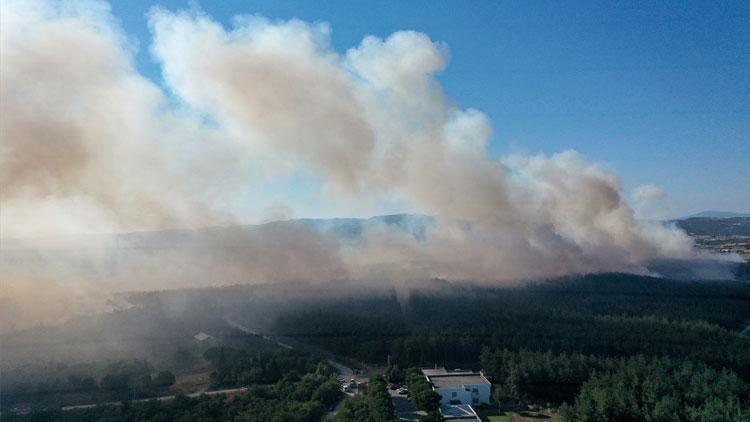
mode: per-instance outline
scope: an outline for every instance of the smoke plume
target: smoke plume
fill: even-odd
[[[135,44],[119,27],[105,2],[10,1],[2,1],[0,15],[0,181],[3,297],[13,306],[28,307],[25,316],[39,315],[31,292],[48,291],[60,298],[59,312],[44,313],[48,320],[80,307],[80,297],[96,297],[94,292],[292,280],[444,278],[492,283],[602,271],[647,272],[645,264],[653,259],[688,259],[694,256],[691,241],[683,232],[657,224],[638,222],[623,197],[618,177],[572,150],[553,155],[514,155],[497,160],[485,151],[493,132],[488,117],[476,109],[461,109],[445,95],[435,76],[448,66],[448,47],[414,31],[396,32],[385,39],[369,36],[343,54],[332,49],[328,24],[269,20],[259,16],[237,16],[229,29],[199,11],[152,10],[147,19],[154,39],[149,51],[162,66],[164,87],[139,74],[134,65]],[[342,215],[375,213],[383,203],[436,217],[422,239],[383,228],[368,229],[356,244],[298,225],[160,233],[157,244],[142,245],[136,238],[74,235],[214,226],[263,221],[262,211],[279,206],[262,194],[287,179],[300,176],[320,185],[316,202]],[[297,215],[306,215],[307,209],[292,199],[286,205]]]

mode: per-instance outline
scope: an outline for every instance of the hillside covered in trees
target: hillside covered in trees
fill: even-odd
[[[415,376],[414,368],[436,365],[457,368],[483,369],[494,385],[496,403],[521,401],[559,408],[559,416],[574,420],[641,420],[667,414],[677,415],[680,420],[736,420],[747,415],[750,374],[750,337],[740,334],[750,323],[750,284],[738,282],[687,282],[623,274],[600,274],[512,286],[490,287],[436,280],[389,288],[340,283],[243,286],[134,294],[127,298],[137,307],[95,320],[74,321],[60,327],[15,334],[19,355],[45,356],[42,366],[27,365],[3,378],[5,406],[35,399],[49,420],[123,420],[168,420],[188,418],[246,420],[251,413],[270,418],[294,415],[292,420],[317,420],[340,396],[340,385],[323,357],[315,352],[279,347],[272,338],[305,346],[355,362],[382,367],[385,381],[411,385],[414,403],[433,414],[438,404]],[[162,372],[171,371],[180,379],[190,376],[190,370],[210,367],[207,387],[214,389],[247,387],[247,391],[228,397],[180,398],[165,404],[141,403],[68,412],[55,410],[68,390],[97,401],[154,396],[164,391]],[[91,338],[109,328],[114,333],[102,347],[109,347],[120,331],[134,354],[117,355],[118,362],[63,363],[42,346],[64,337]],[[343,406],[339,420],[389,413],[389,405],[379,387]],[[219,338],[203,349],[195,344],[192,333],[207,330]],[[231,328],[226,319],[230,317],[267,335],[250,335]],[[49,390],[57,402],[46,399]]]
[[[496,399],[565,405],[560,411],[570,420],[639,420],[671,414],[681,420],[741,420],[748,415],[748,382],[750,378],[750,338],[739,334],[750,322],[750,284],[733,282],[684,282],[620,274],[601,274],[530,285],[518,288],[486,288],[435,282],[432,291],[413,292],[407,297],[393,298],[400,306],[395,314],[392,306],[361,303],[289,312],[276,320],[276,333],[320,345],[328,350],[366,362],[385,363],[386,358],[396,368],[442,365],[449,367],[484,369],[494,382]],[[644,378],[637,374],[654,374]]]
[[[203,421],[226,420],[281,421],[315,422],[319,420],[343,395],[334,370],[320,355],[281,347],[259,336],[230,331],[220,344],[205,351],[203,358],[212,363],[211,379],[214,387],[245,387],[231,395],[221,394],[192,397],[180,394],[170,400],[132,400],[133,389],[128,377],[121,376],[122,385],[118,388],[124,395],[111,396],[110,400],[119,400],[96,406],[65,410],[58,407],[36,409],[27,414],[10,414],[6,420],[31,421]]]

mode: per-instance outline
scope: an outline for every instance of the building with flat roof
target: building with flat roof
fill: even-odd
[[[210,335],[204,332],[199,332],[193,336],[194,342],[195,340],[196,347],[200,353],[202,353],[209,348],[214,344],[214,338]]]
[[[461,374],[473,374],[473,372],[468,370],[457,369],[451,370],[447,370],[443,367],[432,368],[422,369],[421,371],[424,375],[428,377],[444,375]]]
[[[433,390],[441,396],[441,405],[471,405],[488,404],[490,401],[491,383],[485,378],[483,374],[460,370],[448,371],[443,368],[437,368],[433,369],[424,369],[422,372],[433,387]]]
[[[204,342],[210,339],[212,337],[211,336],[203,332],[199,332],[199,333],[193,336],[196,341],[200,342]]]

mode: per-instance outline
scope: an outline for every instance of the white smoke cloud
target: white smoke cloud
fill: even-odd
[[[205,226],[264,218],[243,214],[254,187],[300,172],[325,184],[321,201],[373,209],[384,200],[439,219],[421,241],[392,231],[368,231],[360,245],[344,245],[305,230],[177,239],[173,249],[156,253],[136,252],[103,269],[100,258],[69,273],[58,270],[67,263],[57,255],[42,273],[10,263],[16,284],[38,279],[64,286],[72,280],[119,290],[298,279],[409,278],[439,277],[492,283],[597,271],[645,271],[645,262],[658,258],[691,258],[694,251],[684,232],[639,222],[624,200],[617,176],[570,150],[549,157],[516,155],[498,161],[485,152],[493,131],[488,117],[476,109],[459,109],[443,92],[435,76],[448,66],[448,48],[415,31],[397,32],[385,39],[370,37],[341,55],[330,46],[328,25],[297,21],[271,21],[259,16],[237,16],[230,31],[201,12],[172,12],[158,8],[149,13],[153,56],[161,63],[167,88],[180,104],[174,106],[160,87],[136,72],[133,63],[134,48],[110,14],[107,4],[99,2],[22,2],[2,1],[0,49],[0,127],[1,236],[5,238]],[[305,209],[291,209],[275,200],[260,206],[304,217]]]
[[[667,196],[667,192],[662,188],[655,185],[648,184],[636,187],[632,192],[633,206],[638,218],[657,220],[662,220],[669,217],[669,211],[664,202]]]
[[[0,75],[2,154],[0,158],[0,182],[2,186],[2,237],[12,237],[97,231],[138,230],[230,221],[225,209],[218,207],[227,180],[235,177],[236,158],[232,146],[223,141],[223,137],[188,116],[183,116],[171,109],[160,89],[135,71],[132,62],[132,47],[114,24],[106,4],[89,2],[77,3],[17,2],[2,3]]]
[[[280,24],[273,24],[260,17],[237,18],[237,28],[229,34],[217,23],[204,16],[184,13],[175,15],[156,8],[151,14],[150,23],[154,33],[154,53],[163,64],[165,78],[175,92],[189,105],[216,118],[228,136],[244,145],[268,171],[280,167],[296,169],[310,163],[310,170],[322,172],[338,184],[348,186],[360,178],[360,174],[368,171],[369,155],[373,145],[372,131],[362,114],[361,107],[354,97],[348,74],[342,69],[339,58],[328,46],[328,27],[324,25],[311,25],[295,20]]]

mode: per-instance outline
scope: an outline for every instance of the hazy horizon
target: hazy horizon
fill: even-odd
[[[319,17],[303,19],[259,4],[258,9],[130,4],[125,15],[120,4],[101,1],[10,1],[2,2],[0,33],[0,137],[3,153],[0,157],[0,239],[42,239],[26,249],[5,247],[0,263],[2,297],[31,317],[43,314],[34,301],[38,291],[47,292],[51,303],[66,309],[89,305],[113,291],[300,280],[387,280],[403,282],[432,278],[474,281],[491,285],[598,272],[622,272],[659,275],[648,267],[654,262],[681,262],[694,277],[733,278],[732,271],[705,265],[706,260],[733,264],[743,260],[738,254],[695,248],[695,240],[675,225],[657,223],[681,209],[672,207],[667,182],[679,174],[640,179],[596,152],[598,143],[562,143],[553,130],[528,137],[550,137],[545,146],[504,135],[507,122],[486,100],[527,102],[533,93],[492,91],[510,75],[491,77],[473,74],[464,63],[490,56],[497,69],[513,65],[496,61],[493,54],[461,39],[448,43],[460,33],[431,28],[417,31],[408,26],[387,31],[343,28],[354,39],[343,47],[336,33],[340,9],[330,11],[331,23]],[[80,242],[70,238],[83,233],[125,233],[232,226],[298,218],[366,217],[396,213],[431,215],[432,223],[375,224],[357,228],[356,240],[340,235],[350,229],[323,230],[302,225],[273,225],[235,230],[212,230],[151,237],[143,247],[137,237],[87,237]],[[713,200],[694,183],[694,204],[705,203],[707,209],[745,206],[747,189],[743,184],[729,202]],[[482,110],[461,98],[460,81],[488,83]],[[732,138],[724,165],[729,168],[741,161],[743,142]],[[639,170],[648,175],[647,152],[632,144]],[[711,193],[734,188],[734,180],[723,179]],[[644,137],[656,154],[671,147]],[[706,166],[705,153],[689,159]],[[629,113],[616,112],[617,120],[624,125]],[[640,10],[611,11],[640,17]],[[747,165],[732,173],[741,180]],[[400,17],[411,17],[409,10],[395,10]],[[488,41],[498,35],[485,27]],[[642,87],[650,85],[644,80],[631,82]],[[303,15],[307,7],[291,8]],[[565,24],[551,27],[567,32]],[[639,101],[656,99],[646,94]]]
[[[478,421],[750,420],[750,217],[732,213],[750,212],[749,25],[750,3],[614,2],[360,1],[0,0],[0,414],[3,420],[169,421],[176,420],[339,422],[385,421],[436,422],[458,412]]]

